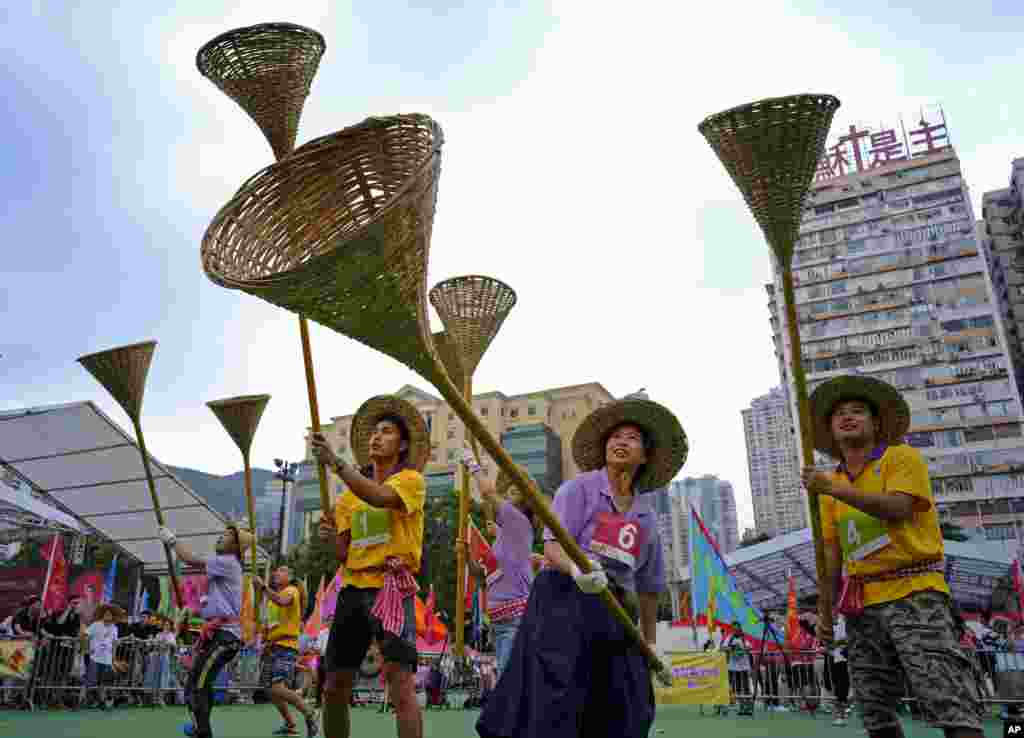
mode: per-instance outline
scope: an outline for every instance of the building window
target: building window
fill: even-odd
[[[509,413],[510,418],[517,418],[518,416],[518,409],[516,408],[512,408]]]
[[[454,421],[455,417],[455,415],[453,412],[449,412],[448,417],[449,422],[450,422]]]
[[[532,416],[536,415],[536,406],[532,405],[529,405],[527,411],[528,409],[528,416]]]
[[[482,407],[481,406],[480,413],[483,418],[484,417],[488,416],[489,412],[489,408],[486,406]]]
[[[455,430],[450,428],[447,432],[447,440],[451,440],[455,438]]]
[[[456,460],[458,453],[458,449],[449,449],[447,452],[447,461],[451,462]]]

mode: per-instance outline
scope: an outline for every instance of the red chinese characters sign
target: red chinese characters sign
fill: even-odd
[[[950,147],[948,133],[944,117],[938,122],[929,122],[922,117],[919,123],[919,128],[909,131],[909,137],[901,123],[901,135],[894,129],[885,129],[873,131],[852,125],[833,145],[827,147],[815,171],[814,181],[821,181],[867,171],[892,163],[944,150]]]

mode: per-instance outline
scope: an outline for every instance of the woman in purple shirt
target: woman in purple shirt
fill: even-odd
[[[629,398],[603,406],[586,417],[573,437],[573,456],[582,473],[558,488],[552,509],[564,528],[591,559],[592,571],[584,575],[546,529],[544,533],[547,568],[536,577],[504,674],[487,701],[476,726],[481,738],[647,738],[654,717],[654,699],[650,670],[644,655],[602,603],[599,595],[607,587],[638,622],[644,637],[654,647],[658,595],[664,588],[664,565],[654,509],[638,493],[664,487],[683,466],[688,449],[686,436],[674,415],[661,405],[645,399]]]
[[[489,568],[484,562],[468,561],[474,575],[486,580],[488,617],[492,623],[496,656],[496,671],[499,679],[507,664],[519,625],[526,608],[533,579],[532,550],[535,534],[535,516],[521,491],[511,485],[508,477],[502,473],[497,484],[482,475],[480,467],[470,454],[464,455],[463,462],[475,477],[489,515],[496,523],[496,538],[492,551],[496,562]]]

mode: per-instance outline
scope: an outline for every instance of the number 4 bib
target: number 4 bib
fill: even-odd
[[[838,527],[839,540],[844,560],[851,561],[859,561],[890,544],[891,540],[886,527],[883,522],[862,512],[853,510],[839,518]]]
[[[641,536],[642,532],[639,524],[635,521],[629,521],[621,515],[608,512],[601,512],[596,515],[597,526],[590,543],[590,548],[593,552],[627,565],[632,569],[636,569],[636,563],[641,544]]]
[[[390,510],[370,508],[356,511],[352,516],[352,535],[351,546],[355,548],[362,548],[374,545],[388,544],[391,540],[391,521]]]

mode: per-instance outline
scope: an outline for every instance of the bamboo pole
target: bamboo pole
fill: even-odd
[[[257,554],[256,517],[252,484],[252,474],[249,451],[245,451],[243,455],[245,491],[248,516],[252,533],[252,540],[250,544],[251,569],[253,574],[256,574]],[[261,620],[259,612],[259,606],[261,594],[257,592],[257,588],[253,586],[253,599],[254,629],[258,630]],[[244,555],[241,551],[239,555]]]
[[[795,391],[798,416],[797,420],[801,441],[802,467],[812,467],[814,463],[814,443],[805,373],[802,361],[802,347],[795,305],[795,294],[790,261],[779,260],[782,277],[784,307],[790,346],[790,365]],[[808,506],[814,544],[816,570],[819,580],[818,586],[819,612],[824,615],[823,629],[829,634],[832,630],[832,588],[827,576],[826,560],[818,494],[808,489]]]
[[[457,539],[457,595],[455,625],[456,634],[455,651],[456,658],[461,660],[464,656],[465,638],[466,593],[468,588],[467,563],[469,504],[469,491],[470,477],[469,472],[465,465],[460,463],[461,477],[459,496],[458,528]],[[472,384],[471,379],[467,377],[463,390],[467,403],[472,396]]]
[[[312,432],[318,435],[321,431],[317,395],[309,335],[308,322],[304,316],[299,315],[299,322],[307,389],[310,411]],[[328,514],[331,506],[326,468],[323,462],[318,461],[317,465],[321,508],[324,514]]]

